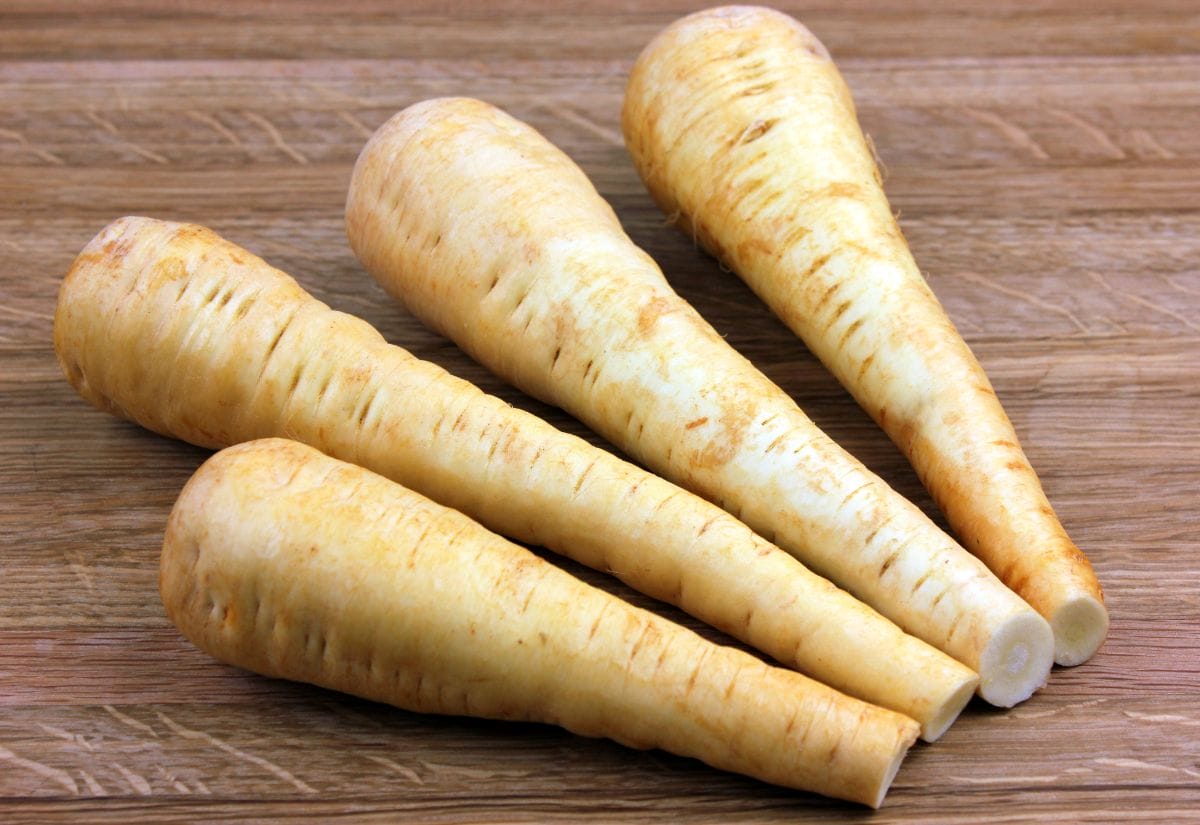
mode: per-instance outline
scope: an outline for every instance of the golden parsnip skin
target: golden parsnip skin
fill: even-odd
[[[347,204],[347,236],[366,269],[419,318],[452,339],[477,360],[527,392],[567,410],[653,470],[723,506],[768,538],[916,635],[979,671],[981,696],[1005,707],[1026,698],[1047,679],[1053,639],[1046,622],[912,505],[821,432],[785,394],[728,345],[668,284],[654,262],[625,236],[613,211],[572,161],[529,126],[478,100],[442,99],[415,104],[392,118],[369,140],[356,165]]]
[[[634,588],[673,605],[840,690],[911,716],[922,724],[922,735],[932,741],[954,720],[979,681],[973,672],[813,573],[715,506],[497,399],[388,343],[369,325],[315,300],[290,277],[205,228],[141,218],[124,218],[107,227],[82,251],[61,289],[55,325],[56,351],[71,382],[89,401],[161,433],[213,448],[267,436],[287,436],[379,473],[470,515],[498,532],[555,550],[594,568],[613,573]]]
[[[454,511],[355,465],[338,461],[294,441],[267,439],[230,447],[208,460],[185,486],[169,518],[161,561],[160,590],[169,617],[194,644],[222,661],[275,677],[304,681],[415,711],[552,723],[585,736],[606,737],[636,748],[657,747],[770,782],[878,806],[918,727],[907,717],[842,695],[793,671],[770,667],[746,653],[708,642],[690,631],[584,583]]]
[[[1056,638],[1056,661],[1075,665],[1089,658],[1104,639],[1108,621],[1100,586],[1089,561],[1069,538],[1047,500],[986,375],[919,272],[886,199],[874,159],[859,126],[850,93],[823,45],[800,23],[774,10],[751,7],[725,7],[693,14],[668,27],[643,51],[629,79],[623,112],[625,138],[637,168],[658,204],[712,253],[730,265],[847,387],[907,456],[967,548],[1051,622]]]

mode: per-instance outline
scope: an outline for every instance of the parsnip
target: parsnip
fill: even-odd
[[[373,135],[357,161],[348,199],[347,222],[350,243],[368,271],[415,314],[500,375],[535,396],[564,408],[655,471],[721,504],[772,540],[915,634],[979,671],[983,698],[1006,707],[1026,698],[1048,678],[1053,644],[1048,624],[922,513],[824,435],[785,394],[735,351],[669,286],[652,260],[625,236],[614,213],[575,164],[531,128],[479,100],[439,99],[414,105],[395,116]]]
[[[911,636],[765,541],[723,511],[653,475],[554,428],[393,345],[361,320],[332,310],[306,293],[288,276],[203,227],[125,217],[106,228],[83,250],[61,288],[55,324],[56,351],[72,384],[91,402],[166,435],[214,448],[269,435],[285,435],[378,472],[472,516],[498,532],[556,550],[668,602],[834,687],[917,718],[927,739],[935,739],[956,717],[979,680],[969,669]]]
[[[230,447],[206,461],[184,488],[169,519],[161,561],[160,590],[169,617],[194,644],[222,661],[271,676],[308,682],[416,711],[553,723],[585,736],[603,736],[636,748],[659,748],[762,779],[878,807],[919,726],[903,715],[855,700],[792,671],[772,667],[736,649],[716,645],[669,621],[585,584],[454,511],[368,471],[289,440],[267,439]]]
[[[1070,540],[1051,507],[985,374],[920,274],[884,195],[873,156],[858,125],[850,93],[823,45],[800,23],[774,10],[751,7],[725,7],[693,14],[671,25],[644,50],[630,77],[623,114],[624,133],[636,165],[658,204],[718,257],[726,261],[805,342],[904,451],[967,548],[1052,623],[1059,664],[1078,664],[1091,656],[1105,637],[1108,621],[1100,586],[1088,560]]]

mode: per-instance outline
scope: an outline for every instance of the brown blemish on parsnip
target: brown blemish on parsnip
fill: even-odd
[[[854,200],[862,200],[864,197],[864,192],[860,184],[851,182],[839,181],[835,181],[813,194],[813,198],[844,198]]]
[[[742,444],[750,424],[757,411],[751,408],[741,407],[723,410],[719,420],[720,427],[712,437],[699,451],[693,454],[690,464],[693,469],[702,470],[709,470],[725,465],[736,455]]]
[[[102,254],[93,256],[93,260],[103,258],[107,259],[115,264],[119,264],[132,248],[135,239],[123,234],[120,238],[115,238],[110,240],[104,244],[101,250]]]
[[[678,298],[662,296],[655,296],[639,310],[636,326],[637,333],[642,336],[648,336],[661,316],[678,309]]]
[[[767,239],[760,237],[752,236],[741,242],[736,248],[738,259],[745,259],[753,254],[768,255],[772,254],[775,250],[773,245]]]

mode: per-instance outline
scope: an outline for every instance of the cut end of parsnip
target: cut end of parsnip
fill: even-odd
[[[1054,613],[1050,620],[1055,642],[1054,660],[1058,665],[1075,666],[1087,661],[1099,648],[1107,634],[1109,620],[1107,610],[1101,601],[1089,594],[1082,594],[1065,602]]]
[[[978,678],[970,678],[962,681],[953,693],[946,697],[940,706],[927,718],[922,721],[921,739],[927,742],[933,742],[940,738],[958,717],[978,688],[979,682]]]
[[[880,784],[874,799],[866,800],[867,804],[872,808],[876,810],[880,808],[900,767],[913,743],[909,741],[899,749],[881,779]]]
[[[980,678],[979,695],[990,704],[1001,707],[1011,707],[1027,699],[1047,681],[1054,657],[1054,636],[1048,623],[1038,614],[1030,610],[1015,614],[997,628],[986,645],[980,660]]]

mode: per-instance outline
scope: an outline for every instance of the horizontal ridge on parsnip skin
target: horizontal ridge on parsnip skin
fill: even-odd
[[[673,23],[647,46],[633,68],[623,106],[623,128],[633,161],[658,204],[690,234],[739,274],[840,380],[905,453],[964,544],[1052,624],[1058,664],[1077,665],[1091,656],[1103,641],[1109,623],[1100,586],[1089,561],[1065,534],[987,377],[919,272],[884,194],[874,157],[858,125],[850,93],[821,42],[797,21],[771,9],[734,6],[699,12]]]
[[[980,673],[980,696],[1003,707],[1024,700],[1046,681],[1052,660],[1053,636],[1042,618],[912,505],[819,430],[789,397],[725,342],[668,284],[653,260],[627,238],[614,213],[575,164],[528,125],[481,101],[450,98],[416,103],[381,126],[358,157],[347,203],[347,227],[351,245],[368,271],[425,323],[447,336],[500,376],[540,399],[564,408],[652,470],[720,504],[771,540],[923,640],[951,654]]]
[[[747,653],[710,643],[693,632],[583,582],[452,510],[353,464],[343,463],[292,440],[266,439],[229,447],[208,460],[185,486],[169,518],[161,560],[160,590],[169,617],[194,644],[222,661],[270,676],[307,682],[419,712],[551,723],[585,736],[606,737],[636,748],[657,747],[764,780],[878,807],[919,727],[906,716],[850,698],[788,669],[770,667]]]
[[[928,740],[936,738],[955,719],[977,682],[976,674],[809,571],[722,510],[497,398],[385,341],[371,326],[315,300],[289,276],[204,227],[128,217],[106,226],[82,251],[61,287],[55,323],[55,349],[72,384],[92,403],[168,436],[213,448],[267,436],[288,436],[396,480],[509,536],[557,551],[667,602],[829,685],[918,719]]]

